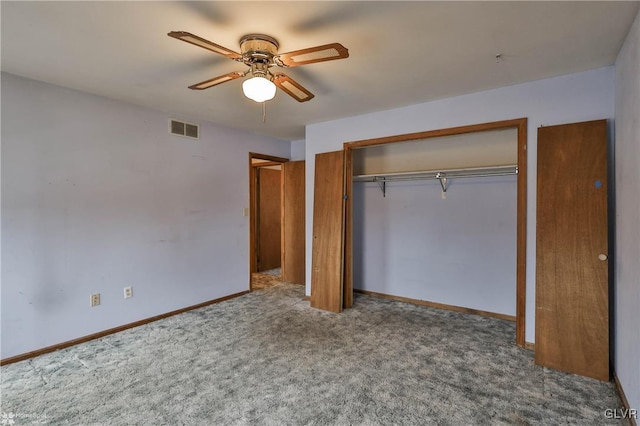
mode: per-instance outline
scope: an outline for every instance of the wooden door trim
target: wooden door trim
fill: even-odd
[[[344,192],[346,200],[344,207],[344,233],[345,237],[344,246],[344,257],[345,259],[343,267],[343,300],[344,308],[352,308],[354,296],[353,281],[353,219],[352,192],[353,185],[352,148],[347,148],[345,143],[344,156]]]
[[[517,157],[518,168],[517,185],[517,223],[516,227],[517,243],[516,266],[516,344],[521,347],[525,346],[526,283],[526,250],[527,228],[526,224],[527,208],[527,146],[528,118],[522,118],[469,125],[364,140],[348,142],[344,142],[345,158],[345,185],[346,203],[345,238],[344,295],[345,307],[350,307],[353,301],[353,271],[352,267],[353,257],[353,237],[352,232],[353,228],[352,183],[353,172],[352,163],[352,150],[378,145],[411,141],[416,140],[511,128],[517,129],[517,142],[518,146]]]
[[[281,164],[289,161],[289,159],[275,156],[257,153],[253,152],[249,152],[248,157],[249,183],[249,288],[251,291],[251,274],[257,272],[256,237],[257,225],[256,227],[257,210],[256,181],[257,175],[256,170],[260,167],[273,166],[273,163]],[[255,164],[251,161],[254,159],[266,160],[270,163],[263,163]]]
[[[270,161],[276,163],[282,163],[290,161],[288,158],[274,156],[263,154],[253,152],[249,152],[249,162],[250,166],[252,163],[251,159],[257,159]],[[254,163],[257,165],[267,165],[269,164],[263,163]]]
[[[432,130],[378,138],[347,142],[344,143],[344,148],[350,148],[351,149],[384,144],[401,142],[445,136],[449,136],[495,130],[510,128],[519,128],[523,123],[526,127],[527,118],[515,119],[461,126],[449,128]]]
[[[521,118],[517,124],[518,138],[518,155],[517,200],[517,242],[516,265],[516,344],[521,347],[525,347],[525,332],[526,326],[525,322],[526,302],[526,251],[527,229],[527,136],[528,129],[527,124],[527,118]]]
[[[252,167],[256,168],[260,168],[274,166],[278,166],[284,163],[281,162],[271,161],[264,161],[266,162],[252,163]]]

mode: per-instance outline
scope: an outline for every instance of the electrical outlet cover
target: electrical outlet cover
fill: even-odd
[[[90,306],[93,307],[100,305],[100,295],[99,293],[95,293],[90,296]]]

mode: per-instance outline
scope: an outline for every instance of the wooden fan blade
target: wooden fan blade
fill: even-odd
[[[277,64],[282,66],[291,67],[319,62],[348,58],[349,54],[347,49],[339,43],[334,43],[325,45],[294,51],[277,55],[274,59]]]
[[[196,90],[203,90],[219,84],[239,78],[240,78],[246,75],[246,73],[240,72],[230,72],[232,73],[225,74],[193,85],[189,86],[189,89]]]
[[[243,56],[236,52],[202,38],[194,35],[190,33],[182,31],[172,31],[168,33],[168,37],[169,36],[206,49],[218,54],[225,56],[231,59],[241,59]]]
[[[310,100],[315,97],[312,93],[291,78],[284,74],[276,74],[273,79],[274,84],[286,93],[295,99],[300,102],[305,102]]]

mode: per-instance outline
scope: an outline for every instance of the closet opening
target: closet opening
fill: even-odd
[[[352,305],[355,291],[515,321],[517,346],[525,346],[526,242],[526,165],[527,118],[518,119],[344,143],[345,195],[343,303],[346,309]]]

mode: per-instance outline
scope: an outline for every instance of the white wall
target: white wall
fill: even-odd
[[[640,207],[640,15],[639,13],[616,61],[616,124],[615,128],[616,198],[616,234],[615,313],[615,368],[631,408],[640,409],[640,332],[638,311],[640,306],[640,221],[639,217]]]
[[[527,260],[526,340],[533,343],[535,332],[534,312],[535,302],[535,225],[537,130],[538,126],[575,122],[614,117],[614,67],[608,67],[599,69],[517,85],[385,111],[310,125],[306,129],[306,176],[307,276],[307,294],[310,294],[313,216],[313,190],[316,153],[341,150],[344,142],[495,121],[524,117],[528,117],[528,157]]]
[[[2,358],[5,358],[248,289],[248,218],[241,215],[248,204],[248,151],[285,157],[290,156],[290,143],[202,122],[200,141],[168,135],[168,116],[159,112],[2,73]],[[89,308],[89,294],[101,292],[102,305]],[[133,298],[124,301],[122,289],[133,285]]]
[[[297,161],[306,159],[305,158],[305,140],[298,140],[296,141],[291,141],[291,154],[290,159],[293,161]]]

